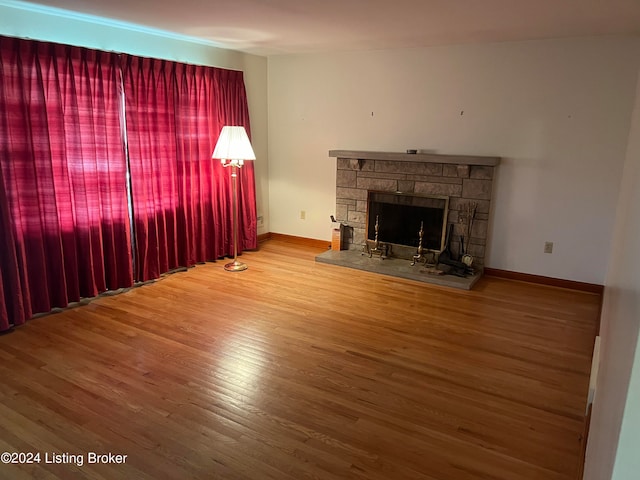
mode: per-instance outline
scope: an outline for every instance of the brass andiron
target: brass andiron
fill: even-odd
[[[419,232],[419,243],[417,249],[417,254],[413,256],[413,260],[410,266],[413,266],[419,261],[426,263],[427,259],[423,254],[424,252],[423,245],[424,229],[423,224],[422,220]]]
[[[376,255],[383,259],[387,258],[388,250],[388,246],[383,244],[379,240],[379,215],[376,215],[375,232],[375,237],[373,243],[373,247],[369,247],[368,240],[366,244],[370,258],[374,255]]]
[[[410,266],[414,266],[418,261],[422,262],[425,266],[429,266],[434,267],[437,263],[435,252],[424,249],[423,244],[424,230],[423,223],[421,220],[421,225],[419,233],[419,244],[417,250],[417,254],[413,256],[413,260]]]

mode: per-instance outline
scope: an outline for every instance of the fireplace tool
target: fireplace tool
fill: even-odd
[[[460,217],[460,221],[466,223],[466,247],[465,249],[464,238],[462,235],[460,239],[461,251],[460,260],[469,268],[473,262],[473,256],[469,254],[468,250],[471,242],[471,234],[476,213],[477,207],[477,202],[469,202],[464,207],[464,211]]]
[[[465,212],[465,217],[467,229],[467,248],[462,247],[462,257],[460,260],[469,268],[473,262],[473,257],[469,253],[469,247],[471,244],[471,231],[473,228],[473,221],[476,217],[476,209],[478,208],[478,204],[475,202],[470,202],[466,205]],[[462,239],[460,244],[464,245]]]
[[[463,263],[452,259],[450,247],[451,238],[453,233],[453,224],[449,224],[448,227],[444,250],[440,254],[438,258],[438,263],[443,264],[448,266],[446,273],[460,277],[464,277],[471,272],[470,268]]]

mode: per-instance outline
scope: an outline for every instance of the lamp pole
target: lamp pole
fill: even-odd
[[[244,263],[237,261],[238,241],[238,196],[237,179],[238,169],[242,166],[239,160],[231,160],[230,164],[225,162],[224,167],[231,166],[232,189],[232,193],[233,237],[234,255],[233,262],[224,265],[225,270],[230,271],[242,271],[247,269],[249,267]]]

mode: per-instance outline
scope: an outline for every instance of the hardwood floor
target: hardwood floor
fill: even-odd
[[[279,479],[576,480],[591,357],[600,300],[599,295],[485,276],[470,293],[313,262],[318,249],[271,240],[242,256],[250,269],[240,273],[224,272],[222,262],[199,266],[116,296],[100,298],[85,306],[33,320],[0,340],[0,451],[41,453],[40,464],[0,465],[0,479]],[[125,463],[88,464],[88,453],[127,455]],[[82,456],[83,464],[45,463],[45,453],[50,461],[55,453]]]

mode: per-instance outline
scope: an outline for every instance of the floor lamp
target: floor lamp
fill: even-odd
[[[245,160],[255,160],[256,158],[244,126],[224,126],[221,132],[212,156],[213,159],[220,159],[223,167],[231,167],[232,186],[233,232],[234,257],[233,262],[229,263],[224,266],[225,270],[230,271],[242,271],[248,268],[247,264],[237,261],[238,241],[238,194],[237,179],[238,169],[242,167]]]

